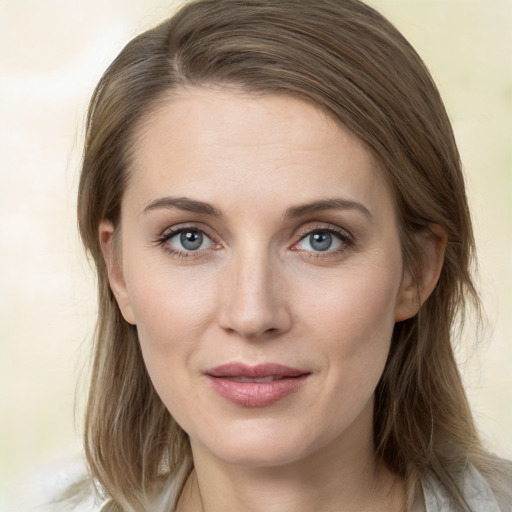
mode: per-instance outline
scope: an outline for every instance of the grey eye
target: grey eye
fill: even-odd
[[[311,233],[303,238],[298,245],[300,249],[309,251],[320,252],[336,249],[341,245],[342,241],[339,236],[328,231],[316,231]]]
[[[203,236],[201,232],[195,231],[185,231],[180,234],[180,241],[182,245],[185,249],[193,251],[199,249],[203,242]]]
[[[319,251],[323,251],[327,250],[331,247],[332,243],[332,235],[329,233],[316,233],[311,235],[310,236],[310,246],[315,250]]]
[[[212,241],[205,233],[198,229],[184,229],[169,238],[168,243],[177,249],[184,252],[191,251],[196,251],[210,247],[213,243]]]

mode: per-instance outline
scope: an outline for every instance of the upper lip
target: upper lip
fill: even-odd
[[[272,376],[279,377],[296,377],[310,373],[301,369],[296,368],[275,363],[267,363],[255,365],[249,365],[238,362],[234,362],[221,365],[206,371],[205,374],[214,377],[233,377],[256,378],[263,378]]]

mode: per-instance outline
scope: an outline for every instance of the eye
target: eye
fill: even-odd
[[[330,227],[318,227],[314,229],[309,229],[299,235],[301,239],[291,249],[296,250],[303,251],[320,256],[323,252],[326,256],[343,252],[354,244],[351,235],[340,228]]]
[[[158,239],[158,243],[164,247],[168,251],[172,254],[183,256],[209,249],[215,246],[215,242],[201,229],[193,227],[181,227],[183,228],[171,229],[164,233],[162,237]]]
[[[340,237],[328,231],[316,231],[305,236],[297,245],[299,249],[311,251],[322,252],[333,250],[337,249],[342,243]]]
[[[196,229],[185,229],[170,238],[168,242],[180,250],[191,251],[195,251],[206,248],[208,246],[212,243],[208,236],[201,231]]]

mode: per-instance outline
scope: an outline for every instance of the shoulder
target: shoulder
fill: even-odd
[[[468,463],[462,475],[459,479],[459,487],[466,502],[472,512],[512,512],[512,503],[509,502],[508,508],[502,508],[507,506],[501,499],[499,505],[497,496],[490,483],[472,464]],[[422,484],[425,501],[425,511],[428,512],[455,512],[451,503],[448,491],[445,488],[433,474],[427,473],[422,478]],[[508,485],[512,484],[509,480]]]
[[[26,483],[29,488],[28,497],[23,500],[24,510],[32,509],[38,512],[100,512],[102,508],[101,498],[87,472],[82,456],[75,455],[60,458],[45,463],[40,470],[31,475]]]

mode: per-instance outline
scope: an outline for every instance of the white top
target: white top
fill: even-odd
[[[493,493],[486,481],[473,465],[468,465],[464,473],[462,489],[462,493],[472,512],[501,512]],[[413,512],[451,512],[449,495],[445,489],[433,475],[425,475],[422,479],[422,485],[424,498],[424,502],[414,508]]]
[[[469,463],[465,471],[461,488],[464,497],[472,512],[505,512],[500,509],[492,491],[487,482],[473,465]],[[414,506],[412,512],[450,512],[454,510],[450,505],[450,501],[448,493],[434,475],[423,475],[422,481],[423,499],[421,495],[419,500]],[[177,495],[182,486],[182,484],[188,473],[188,468],[182,468],[172,483],[163,502],[155,506],[151,511],[158,512],[166,512],[173,511],[176,505],[176,501]]]
[[[492,491],[484,478],[471,464],[465,469],[461,490],[472,512],[507,512],[500,509]],[[452,512],[449,496],[447,492],[434,475],[428,474],[423,476],[422,481],[423,496],[420,496],[410,512]],[[184,465],[168,486],[164,495],[159,497],[158,502],[151,505],[150,512],[172,512],[176,505],[176,500],[184,481],[190,470]],[[75,479],[77,473],[73,471],[71,476],[68,466],[67,477],[59,482],[46,482],[46,499],[41,499],[37,508],[30,507],[31,512],[54,512],[59,509],[53,501],[56,490],[61,491]],[[91,494],[88,499],[73,507],[73,512],[101,512],[103,505],[96,502]],[[28,506],[12,508],[18,512],[29,510]],[[44,502],[48,506],[41,506]],[[5,510],[11,512],[10,507]],[[55,472],[49,473],[55,476]]]

